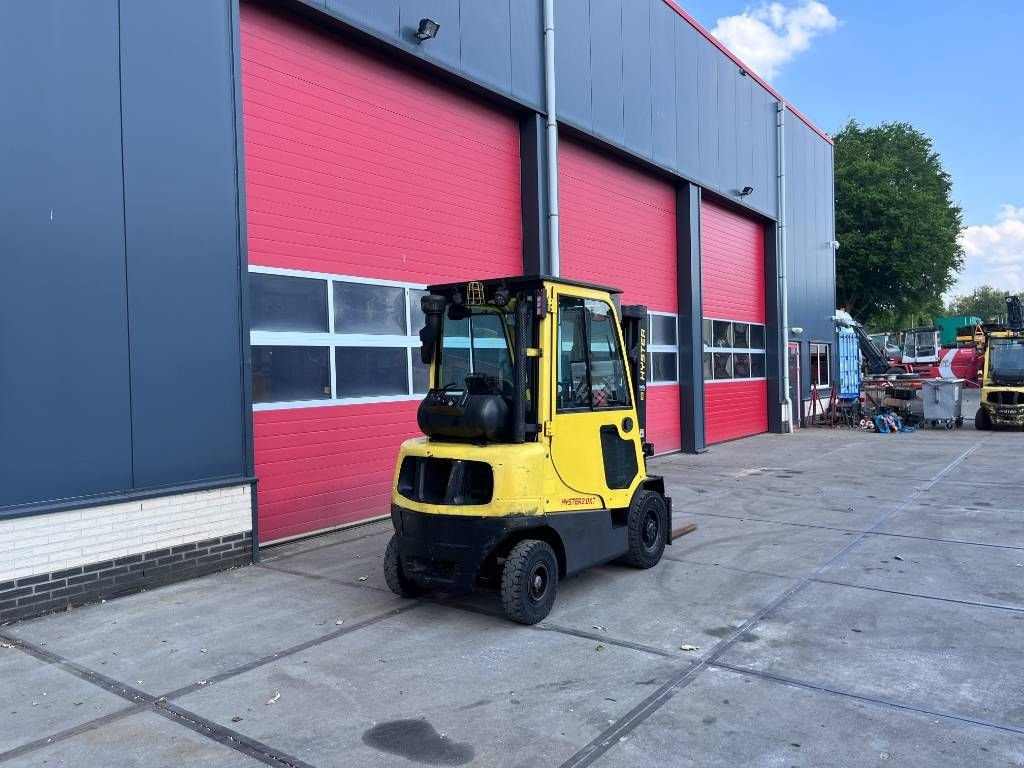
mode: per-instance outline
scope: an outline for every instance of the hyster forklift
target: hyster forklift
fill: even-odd
[[[430,287],[420,302],[425,324],[420,332],[422,362],[429,367],[430,389],[417,410],[421,436],[402,443],[395,470],[391,512],[395,532],[385,551],[385,574],[390,589],[410,598],[430,590],[458,595],[482,586],[498,587],[506,616],[526,625],[541,621],[550,612],[560,579],[615,559],[640,569],[656,566],[670,541],[671,505],[661,477],[646,473],[646,460],[654,448],[645,439],[647,308],[617,306],[613,289],[548,277],[512,277]]]
[[[986,345],[983,368],[980,374],[982,387],[981,404],[975,418],[975,427],[981,431],[1000,426],[1024,426],[1024,308],[1019,296],[1007,296],[1007,323],[997,325],[985,324]]]

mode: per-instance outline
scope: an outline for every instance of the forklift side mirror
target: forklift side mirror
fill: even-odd
[[[432,294],[421,297],[421,307],[425,320],[425,324],[419,332],[419,337],[421,341],[421,359],[424,365],[432,364],[437,341],[442,329],[443,315],[447,302],[445,297]]]

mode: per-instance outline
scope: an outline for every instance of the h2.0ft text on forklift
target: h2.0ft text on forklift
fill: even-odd
[[[559,580],[597,564],[619,559],[641,569],[655,566],[670,540],[671,506],[661,477],[646,473],[646,461],[654,447],[645,441],[647,314],[644,307],[615,308],[612,289],[547,277],[515,277],[429,287],[421,303],[426,323],[420,332],[422,361],[430,366],[430,388],[417,413],[422,436],[402,444],[394,476],[391,513],[395,531],[385,553],[385,573],[390,588],[399,595],[414,596],[428,589],[451,593],[469,592],[479,584],[498,587],[506,616],[523,624],[537,623],[551,611]]]

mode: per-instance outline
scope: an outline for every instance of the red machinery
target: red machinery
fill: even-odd
[[[970,386],[978,386],[978,373],[984,362],[984,356],[974,345],[952,348],[943,348],[940,344],[940,329],[934,326],[906,330],[901,362],[892,366],[888,372],[893,373],[915,373],[924,378],[962,379]]]

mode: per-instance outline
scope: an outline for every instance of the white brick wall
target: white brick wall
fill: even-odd
[[[0,520],[0,582],[64,569],[251,530],[250,485],[241,485],[227,488],[167,496],[132,502],[4,520]]]

